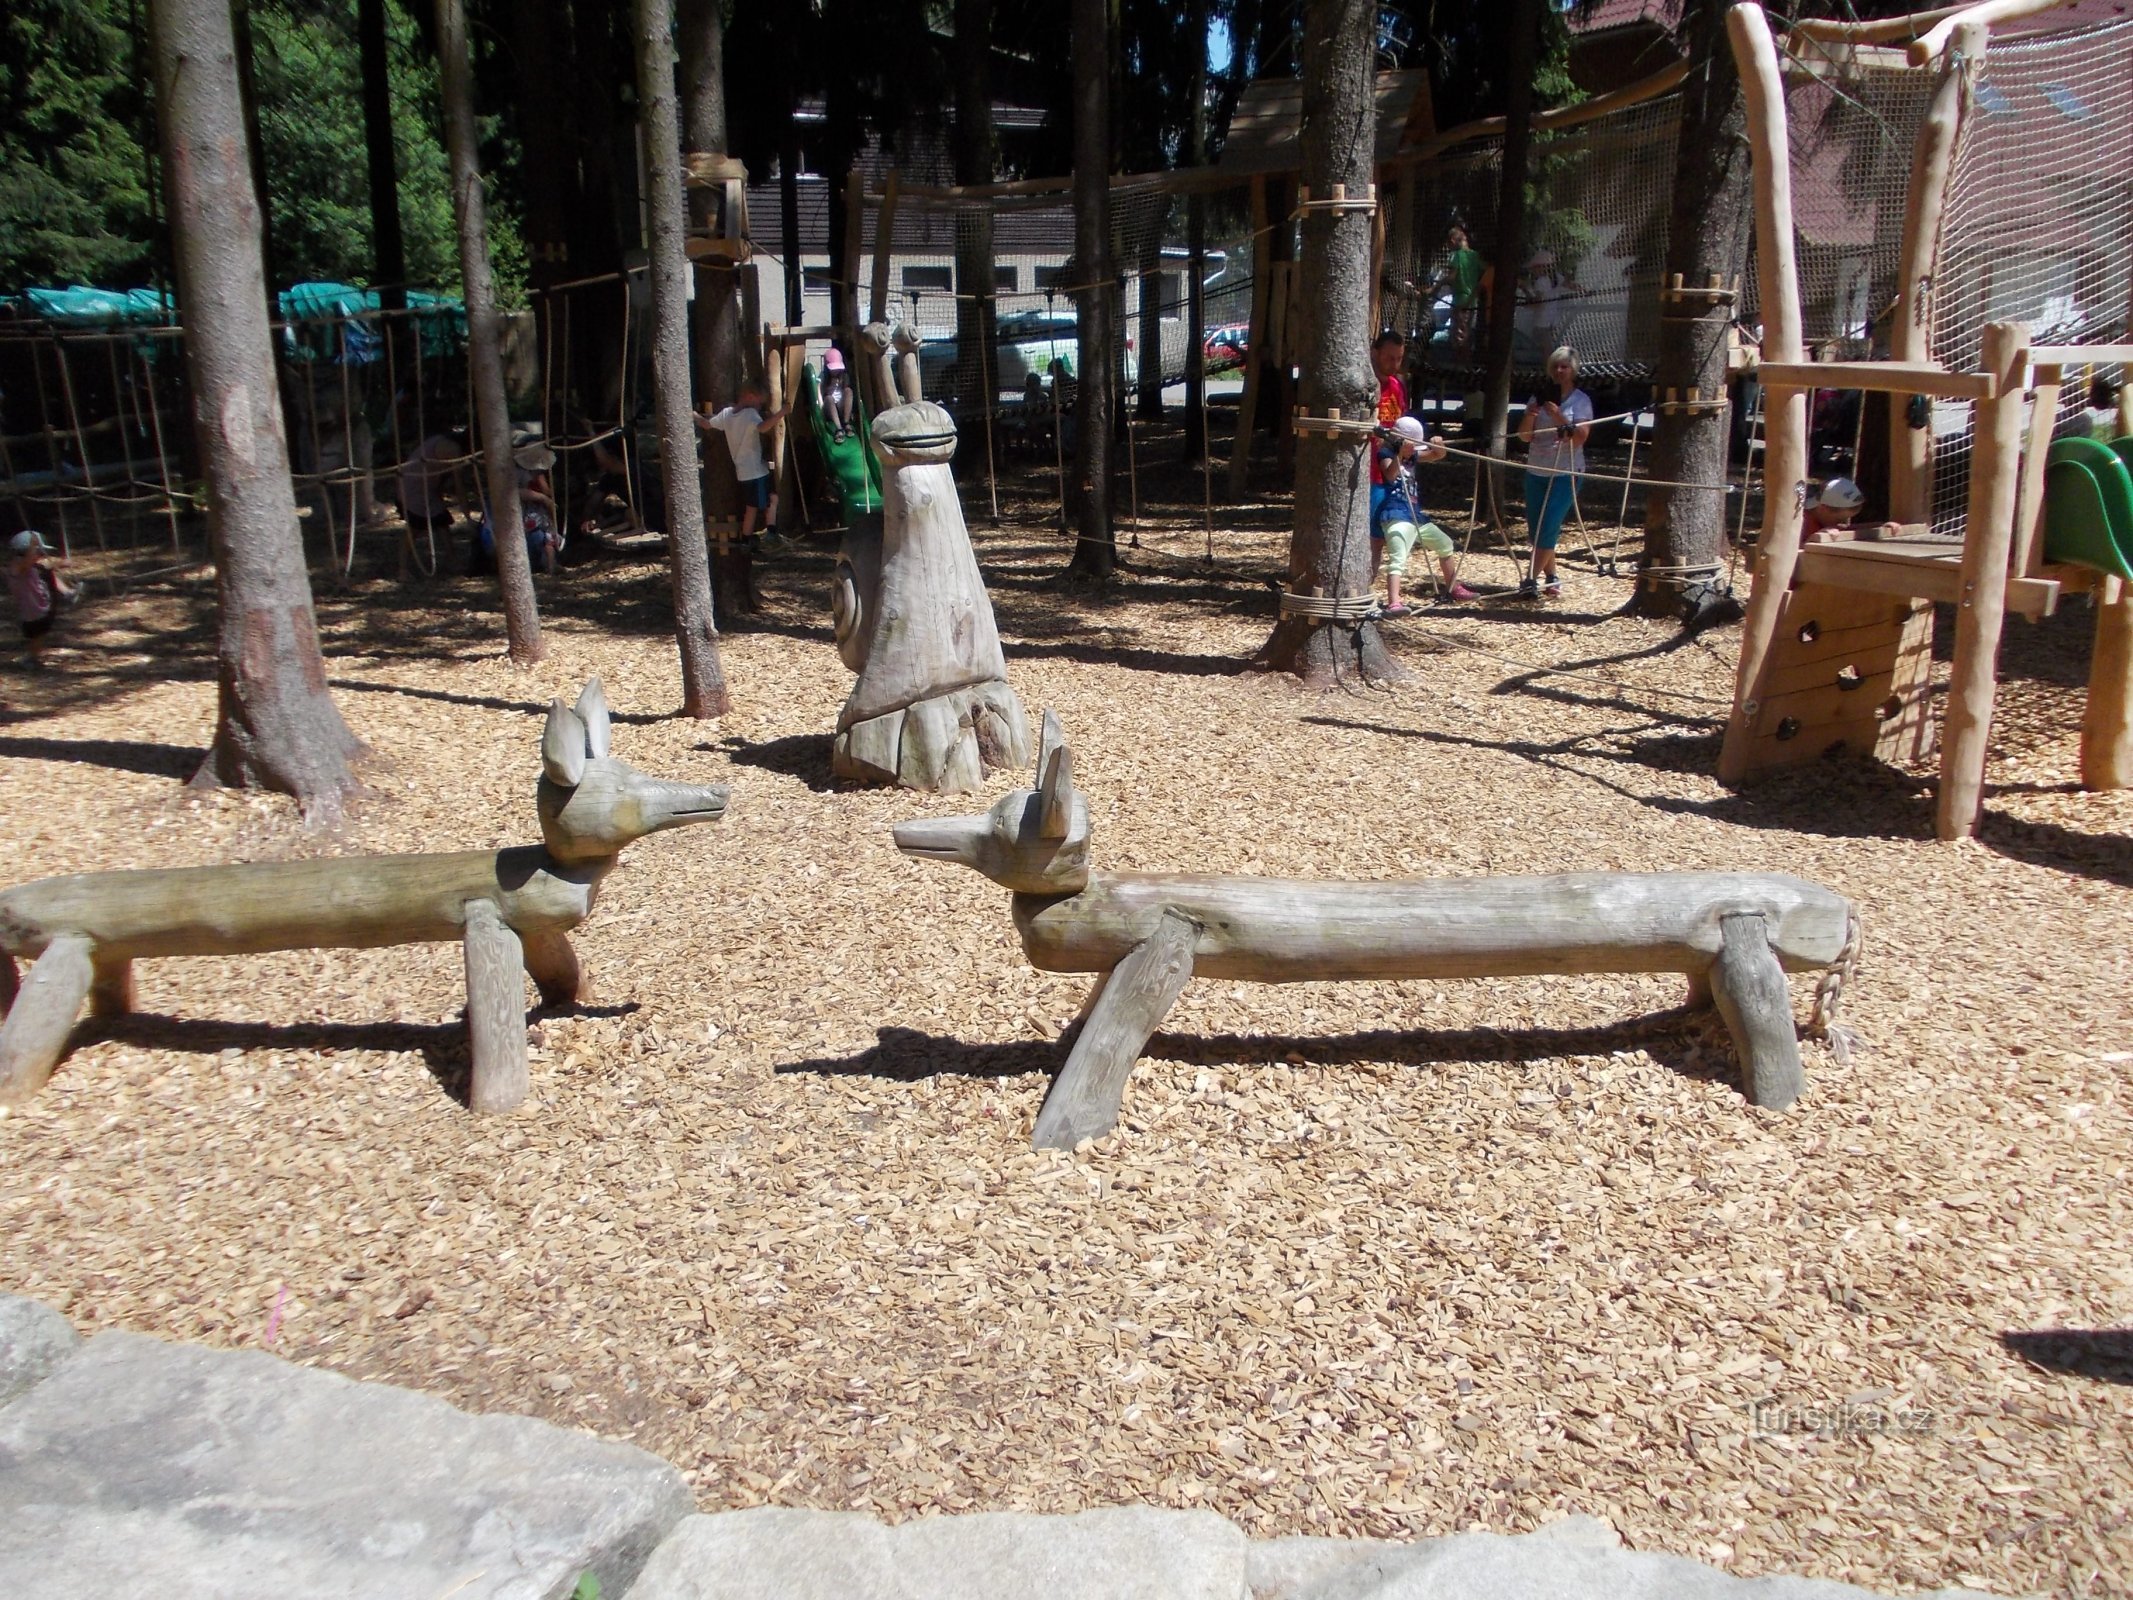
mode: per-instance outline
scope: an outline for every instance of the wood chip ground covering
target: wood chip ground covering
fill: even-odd
[[[639,842],[578,938],[604,1003],[536,1019],[532,1101],[516,1116],[476,1121],[446,1091],[464,1071],[460,953],[451,946],[143,963],[138,1017],[87,1028],[45,1093],[0,1120],[0,1283],[103,1327],[247,1348],[630,1438],[682,1465],[706,1509],[769,1503],[919,1513],[1140,1502],[1216,1508],[1254,1531],[1402,1537],[1604,1514],[1638,1547],[1883,1586],[2124,1595],[2133,1568],[2132,799],[2074,787],[2089,613],[2012,623],[1982,840],[1934,844],[1928,775],[1832,763],[1731,795],[1711,778],[1736,639],[1612,616],[1627,586],[1575,570],[1563,602],[1429,611],[1395,635],[1411,684],[1317,695],[1236,670],[1269,630],[1280,507],[1228,514],[1208,567],[1198,522],[1149,527],[1110,596],[1070,596],[1054,583],[1067,544],[1033,522],[978,536],[1018,692],[1065,719],[1103,865],[1354,877],[1716,867],[1797,872],[1856,897],[1866,923],[1849,1062],[1809,1045],[1810,1092],[1788,1115],[1744,1103],[1722,1033],[1675,1015],[1676,983],[1638,977],[1280,987],[1193,983],[1133,1078],[1121,1131],[1071,1157],[1030,1152],[1027,1136],[1082,984],[1023,964],[1002,892],[973,873],[900,858],[888,825],[991,801],[836,787],[826,739],[849,682],[825,631],[826,549],[765,566],[769,611],[722,645],[737,708],[716,725],[681,721],[663,566],[620,561],[543,581],[552,655],[513,671],[483,583],[372,581],[321,600],[336,698],[372,752],[368,792],[334,833],[307,833],[283,800],[183,787],[211,730],[210,585],[182,579],[89,604],[53,671],[0,677],[0,835],[11,879],[82,869],[529,842],[542,707],[598,672],[618,713],[617,754],[650,772],[732,784],[726,821]],[[1487,558],[1469,575],[1504,587],[1511,564]]]

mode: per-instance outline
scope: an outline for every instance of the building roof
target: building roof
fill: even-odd
[[[1267,78],[1247,85],[1233,113],[1218,166],[1221,171],[1242,176],[1296,170],[1300,163],[1301,81],[1293,78]],[[1427,70],[1421,69],[1378,72],[1376,83],[1377,112],[1375,162],[1383,164],[1402,149],[1424,140],[1436,131]]]

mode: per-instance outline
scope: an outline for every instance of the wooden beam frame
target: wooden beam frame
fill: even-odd
[[[1764,352],[1777,365],[1805,362],[1790,183],[1789,141],[1781,66],[1765,14],[1758,5],[1742,4],[1729,11],[1727,25],[1744,92],[1752,154],[1759,289],[1765,323]],[[1753,570],[1753,586],[1744,623],[1734,697],[1717,772],[1722,783],[1737,784],[1748,770],[1759,688],[1799,552],[1802,522],[1801,490],[1808,464],[1805,392],[1778,390],[1765,411],[1765,516]]]
[[[1959,52],[1962,48],[1961,34],[1975,28],[1980,38],[1990,25],[2048,12],[2072,4],[2075,0],[1985,0],[1985,2],[1943,17],[1908,45],[1907,54],[1913,66],[1925,66],[1940,58],[1954,45]]]
[[[1905,396],[1916,394],[1973,401],[1994,398],[1996,380],[1989,374],[1951,371],[1931,361],[1887,361],[1801,362],[1765,361],[1755,371],[1766,388],[1859,390]]]

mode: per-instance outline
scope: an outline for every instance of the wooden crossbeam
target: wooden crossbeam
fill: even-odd
[[[1760,381],[1770,388],[1859,390],[1899,394],[1922,394],[1942,398],[1978,400],[1993,399],[1997,389],[1990,374],[1954,372],[1930,362],[1866,361],[1845,362],[1780,362],[1761,362],[1756,370]]]

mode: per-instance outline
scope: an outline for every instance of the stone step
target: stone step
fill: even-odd
[[[0,1294],[0,1407],[5,1405],[40,1381],[80,1347],[80,1337],[62,1315],[38,1302],[13,1295]]]
[[[598,1577],[605,1600],[624,1594],[653,1548],[694,1504],[673,1467],[642,1451],[522,1417],[467,1415],[436,1398],[289,1364],[263,1353],[212,1351],[115,1331],[96,1336],[0,1411],[0,1594],[88,1600],[138,1595],[167,1600],[319,1600],[335,1597],[567,1600],[586,1572]]]

